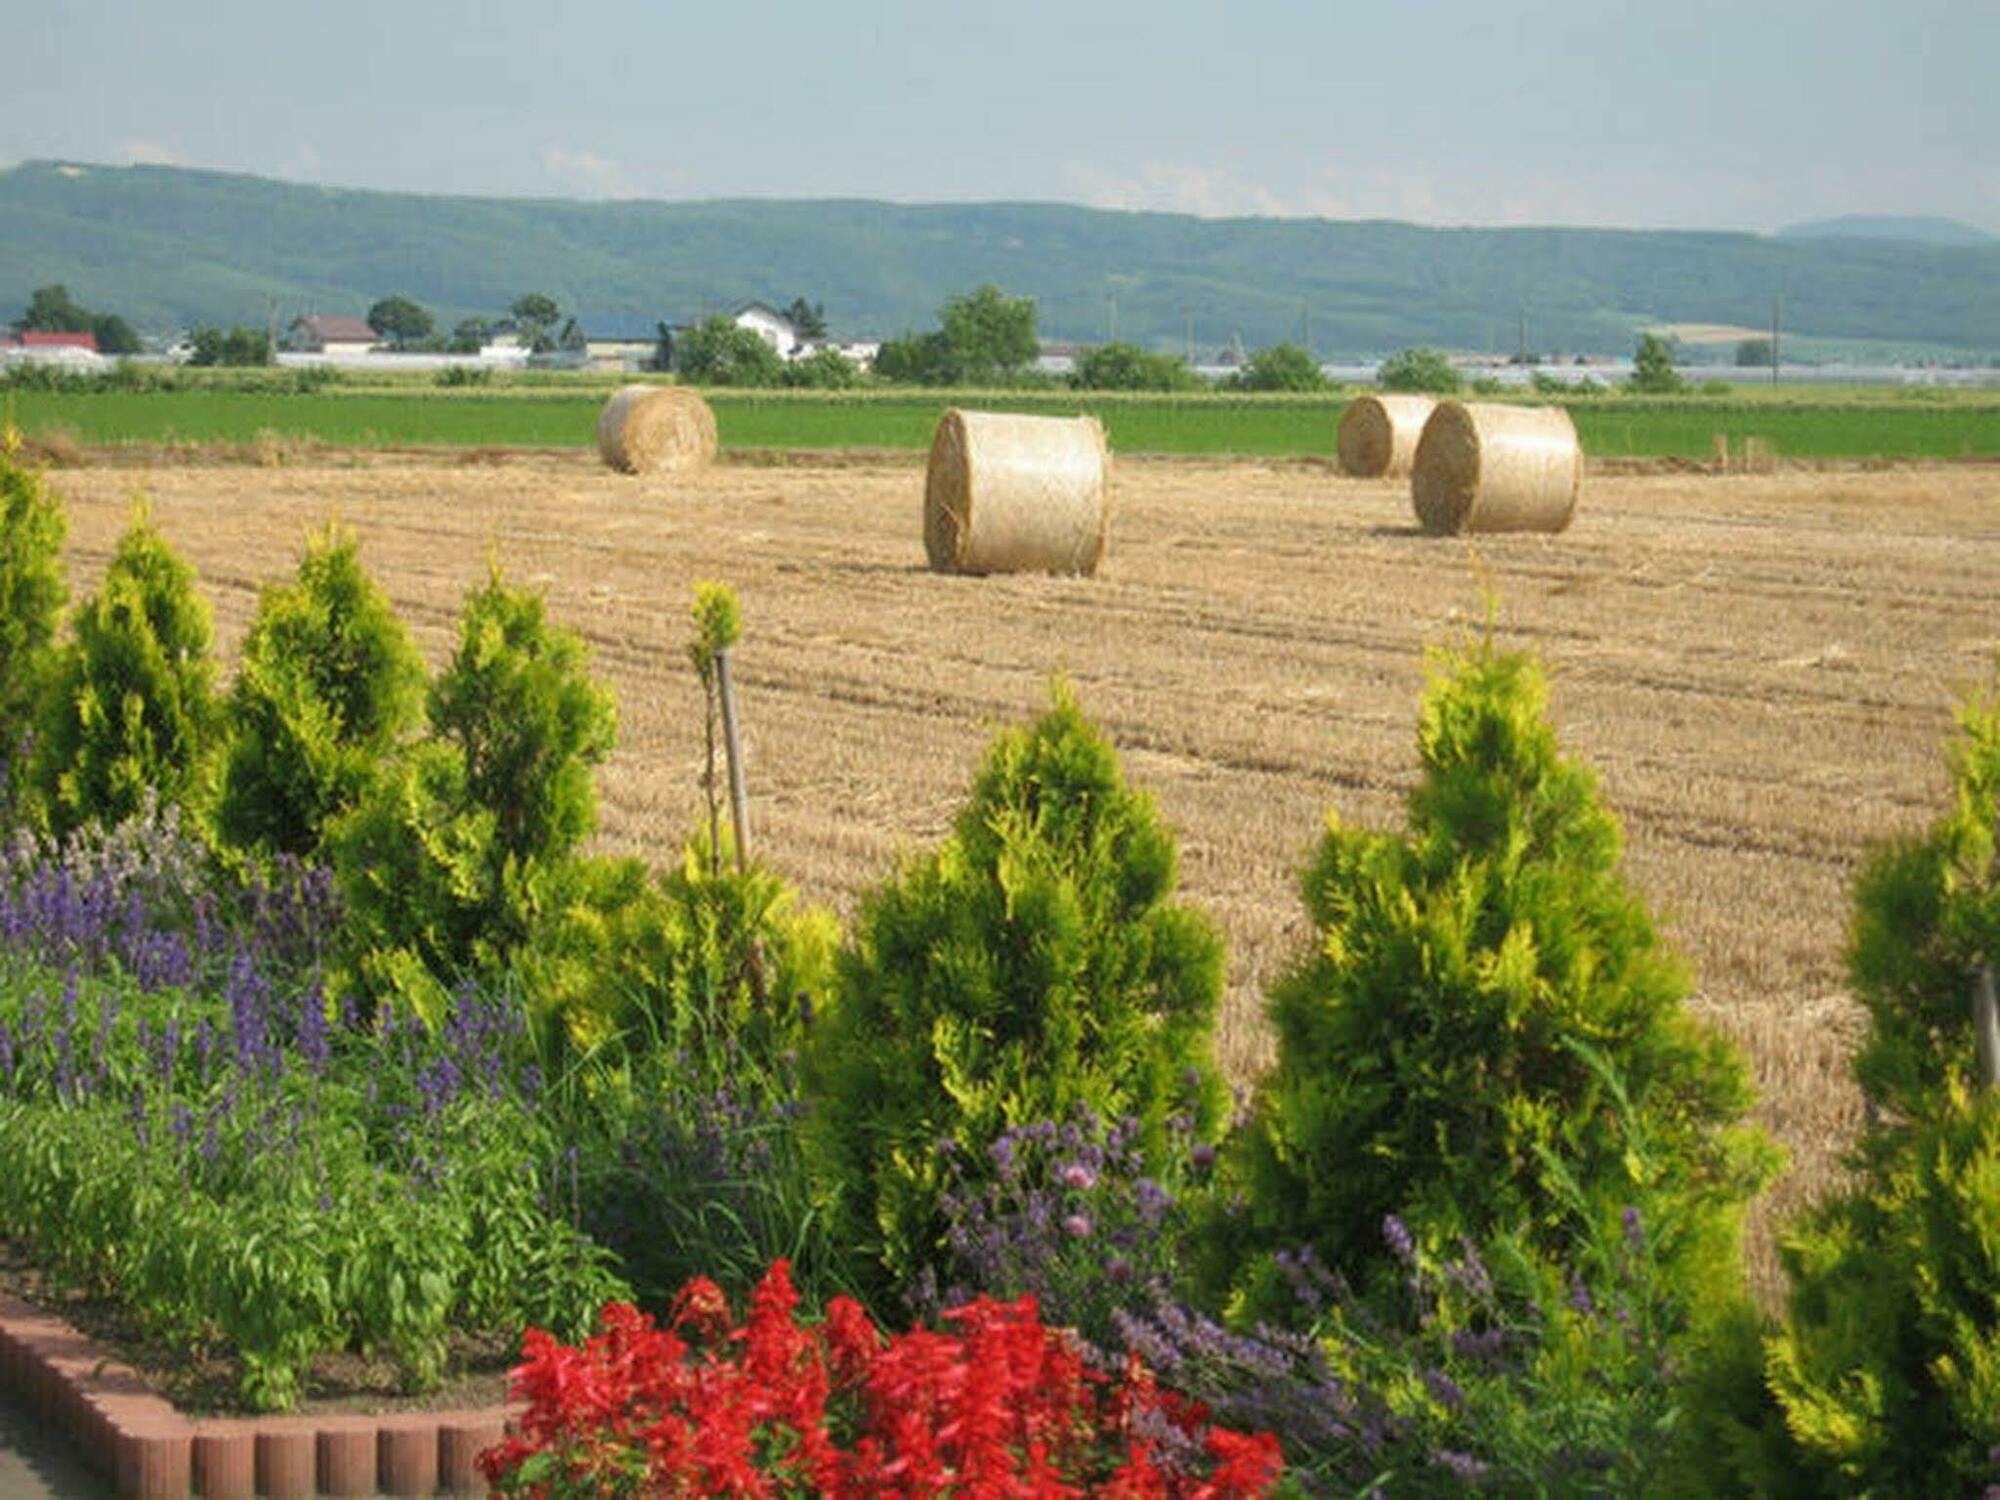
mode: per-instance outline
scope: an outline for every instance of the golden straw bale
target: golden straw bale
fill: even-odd
[[[1428,395],[1384,394],[1363,394],[1350,401],[1338,425],[1337,448],[1341,471],[1355,478],[1398,477],[1409,474],[1422,430],[1437,403]]]
[[[934,571],[979,574],[1021,571],[1093,575],[1106,552],[1111,512],[1107,488],[1109,456],[1102,424],[1093,417],[1061,418],[963,411],[947,409],[937,427],[928,462],[923,524],[926,553]]]
[[[1561,407],[1470,403],[1447,400],[1439,404],[1424,428],[1412,466],[1412,496],[1419,521],[1431,533],[1526,531],[1558,532],[1570,524],[1580,492],[1584,461],[1572,421]]]
[[[718,450],[717,428],[712,410],[697,392],[687,387],[634,384],[619,389],[607,402],[597,425],[597,445],[604,464],[626,473],[684,472],[702,469],[712,461]]]

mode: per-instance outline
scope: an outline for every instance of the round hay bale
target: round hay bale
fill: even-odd
[[[1337,448],[1340,467],[1345,474],[1360,478],[1398,477],[1409,474],[1421,433],[1437,402],[1428,395],[1363,394],[1350,401],[1338,425]]]
[[[1569,413],[1557,406],[1532,407],[1447,400],[1439,403],[1423,430],[1412,464],[1412,495],[1418,519],[1426,531],[1437,534],[1527,531],[1559,532],[1570,523],[1579,497],[1583,469],[1582,454]]]
[[[1102,424],[1093,417],[1060,418],[962,411],[954,407],[940,418],[929,456],[924,508],[924,540],[929,563],[934,571],[975,574],[1030,572],[1093,575],[1106,551],[1111,511],[1107,491],[1109,457]]]
[[[705,467],[718,451],[717,428],[712,410],[698,393],[686,387],[634,384],[620,388],[605,405],[597,425],[597,446],[604,464],[627,474],[692,471]]]

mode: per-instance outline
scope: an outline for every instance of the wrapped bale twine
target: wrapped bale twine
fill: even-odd
[[[1437,402],[1427,395],[1365,394],[1350,400],[1338,426],[1337,447],[1340,468],[1351,477],[1401,477],[1410,473],[1420,435]]]
[[[929,456],[924,508],[924,540],[929,563],[934,571],[973,574],[1033,572],[1093,575],[1107,548],[1110,513],[1107,495],[1108,452],[1101,423],[1092,417],[1058,418],[962,411],[948,409],[938,424]]]
[[[1431,534],[1516,531],[1558,532],[1568,526],[1577,504],[1582,476],[1582,454],[1569,413],[1559,407],[1530,407],[1445,400],[1438,405],[1423,430],[1412,465],[1412,495],[1419,522]]]
[[[597,445],[604,464],[626,473],[683,472],[704,468],[718,453],[717,428],[712,410],[698,393],[685,387],[632,384],[619,389],[605,405],[597,427]]]

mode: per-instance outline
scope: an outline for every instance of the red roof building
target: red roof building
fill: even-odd
[[[57,332],[25,331],[17,336],[0,342],[8,346],[23,349],[80,349],[94,354],[99,350],[94,332]]]

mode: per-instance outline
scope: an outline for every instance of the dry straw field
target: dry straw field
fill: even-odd
[[[1329,805],[1347,819],[1386,825],[1410,783],[1423,647],[1480,628],[1491,593],[1503,642],[1536,649],[1553,670],[1555,715],[1566,746],[1592,763],[1627,830],[1629,871],[1698,970],[1700,1006],[1754,1054],[1768,1122],[1794,1153],[1795,1168],[1766,1215],[1824,1183],[1860,1108],[1843,1069],[1856,1018],[1842,991],[1840,957],[1850,876],[1869,841],[1931,817],[1945,786],[1938,751],[1954,697],[1989,671],[2000,636],[2000,468],[1971,466],[1758,475],[1592,475],[1575,525],[1563,535],[1438,540],[1418,534],[1403,486],[1338,478],[1322,464],[1120,461],[1112,547],[1098,578],[940,577],[924,569],[921,469],[914,460],[803,468],[726,463],[694,478],[633,480],[580,453],[483,465],[393,458],[357,467],[65,471],[76,585],[92,586],[137,487],[200,571],[233,654],[261,582],[290,567],[304,528],[337,509],[434,661],[446,651],[460,595],[493,558],[546,588],[558,616],[583,630],[621,701],[624,739],[604,778],[604,841],[665,861],[696,816],[700,700],[684,654],[691,582],[721,578],[740,589],[748,632],[738,655],[759,849],[811,896],[845,909],[898,858],[944,831],[990,732],[1037,709],[1052,673],[1064,670],[1181,834],[1185,890],[1226,928],[1233,958],[1224,1056],[1239,1079],[1260,1066],[1259,988],[1304,936],[1293,878]]]

